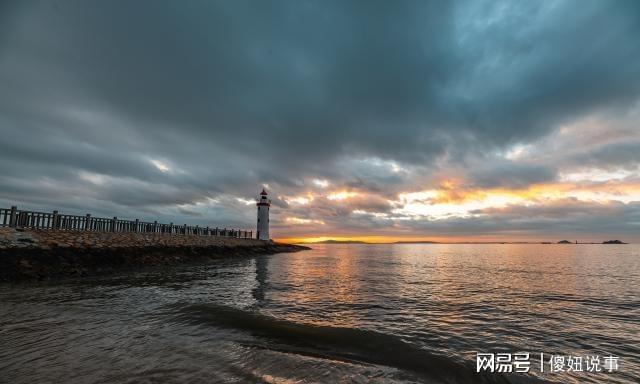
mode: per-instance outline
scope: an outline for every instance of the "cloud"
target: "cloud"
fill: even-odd
[[[3,2],[0,11],[0,135],[4,138],[0,152],[0,203],[37,208],[52,208],[192,220],[253,225],[254,213],[236,199],[251,200],[265,183],[273,194],[275,225],[286,234],[285,217],[322,221],[326,230],[356,231],[365,228],[394,231],[417,230],[408,223],[391,223],[380,216],[351,212],[390,213],[399,194],[429,190],[455,180],[450,196],[481,188],[519,189],[556,182],[563,175],[596,168],[605,173],[620,168],[634,173],[640,161],[637,121],[640,92],[640,5],[635,1],[581,1],[516,3],[507,1],[366,1],[269,1],[200,2],[140,1],[70,1],[60,2]],[[285,197],[305,196],[312,191],[320,196],[302,207]],[[450,220],[461,228],[476,228],[481,219]],[[343,190],[361,194],[334,202],[326,197]]]
[[[477,167],[472,169],[472,174],[469,175],[469,181],[477,187],[484,188],[506,187],[515,188],[525,187],[529,185],[554,181],[556,177],[555,170],[548,166],[533,164],[520,163],[508,161],[495,161],[495,162]]]

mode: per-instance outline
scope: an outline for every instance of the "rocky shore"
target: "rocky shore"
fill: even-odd
[[[36,281],[60,278],[99,275],[130,270],[136,270],[144,267],[202,263],[225,257],[236,257],[301,251],[309,248],[301,246],[248,239],[209,236],[187,235],[94,232],[76,231],[43,231],[0,228],[0,282]]]

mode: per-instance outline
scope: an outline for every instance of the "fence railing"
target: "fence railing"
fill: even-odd
[[[57,211],[49,212],[42,212],[19,210],[14,206],[9,209],[0,208],[0,227],[10,227],[46,230],[90,231],[99,232],[121,232],[170,234],[189,235],[214,236],[241,238],[253,238],[253,232],[245,230],[194,226],[158,223],[157,221],[151,222],[143,222],[138,219],[132,220],[123,220],[116,217],[108,218],[92,217],[89,213],[84,216],[61,214]]]

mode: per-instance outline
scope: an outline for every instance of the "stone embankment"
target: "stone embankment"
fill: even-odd
[[[96,275],[137,269],[148,266],[164,266],[205,262],[224,257],[236,257],[287,252],[294,252],[310,248],[294,245],[255,240],[226,237],[189,235],[94,232],[85,231],[23,230],[12,228],[0,228],[0,281],[7,282]]]

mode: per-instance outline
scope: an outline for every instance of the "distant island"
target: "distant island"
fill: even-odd
[[[431,241],[399,241],[388,243],[382,243],[370,242],[351,240],[334,240],[330,239],[328,240],[319,241],[313,242],[304,242],[299,244],[371,244],[369,245],[378,244],[439,244],[439,242]]]
[[[597,243],[593,242],[589,243],[578,243],[576,240],[575,244],[629,244],[618,240],[606,240],[608,241],[604,241],[601,243]],[[562,240],[557,243],[558,244],[574,244],[573,242],[566,240]]]
[[[363,241],[345,240],[323,240],[325,241],[309,242],[304,242],[304,244],[372,244]]]
[[[439,242],[431,241],[397,241],[392,244],[439,244]]]

